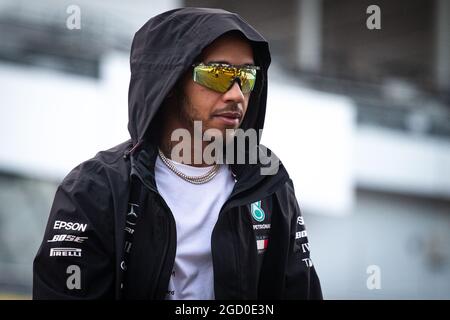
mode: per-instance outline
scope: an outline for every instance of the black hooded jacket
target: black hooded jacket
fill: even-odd
[[[57,189],[42,243],[35,258],[33,268],[33,299],[165,299],[176,253],[176,231],[174,218],[168,206],[157,190],[154,172],[157,148],[152,141],[152,122],[165,97],[206,46],[224,33],[232,31],[241,32],[250,42],[253,48],[255,64],[261,67],[241,128],[263,129],[267,92],[267,71],[271,60],[267,41],[238,15],[219,9],[183,8],[169,11],[152,18],[135,34],[131,50],[131,77],[129,91],[129,130],[131,139],[111,149],[100,152],[93,158],[80,164],[67,175]],[[232,193],[221,209],[211,237],[215,299],[322,299],[319,280],[310,259],[309,246],[303,220],[295,195],[292,181],[280,161],[277,174],[267,175],[260,174],[265,162],[260,159],[256,164],[230,164],[236,180]],[[264,215],[263,221],[257,221],[252,214],[253,203],[259,203]],[[257,239],[268,245],[262,250],[257,249]]]

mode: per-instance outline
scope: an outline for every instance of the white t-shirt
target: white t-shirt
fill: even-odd
[[[172,300],[182,300],[186,299],[201,300],[214,299],[214,285],[211,249],[211,234],[217,220],[220,209],[232,192],[235,182],[228,165],[221,165],[217,174],[212,180],[198,185],[187,182],[178,176],[166,166],[158,155],[155,166],[155,178],[158,190],[171,210],[175,219],[177,236],[177,247],[174,267],[172,273],[166,298]],[[194,167],[170,160],[178,170],[189,176],[200,176],[211,170],[213,166],[205,167]]]

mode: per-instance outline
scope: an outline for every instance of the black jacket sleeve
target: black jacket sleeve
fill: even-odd
[[[307,233],[302,215],[296,198],[292,180],[289,180],[287,184],[287,191],[288,209],[291,217],[290,226],[290,235],[288,257],[285,284],[285,299],[323,299],[320,282],[314,266],[310,256],[310,246],[308,240]]]
[[[114,265],[113,212],[110,193],[106,179],[100,174],[102,170],[88,163],[75,168],[64,180],[57,189],[49,217],[44,237],[33,263],[33,299],[91,299],[114,298]]]

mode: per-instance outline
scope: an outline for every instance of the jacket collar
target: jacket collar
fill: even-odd
[[[230,168],[236,180],[236,185],[234,189],[233,194],[247,191],[254,188],[258,185],[264,185],[266,189],[273,189],[273,185],[286,181],[289,177],[280,160],[277,174],[271,175],[265,175],[261,174],[261,170],[266,166],[262,163],[267,163],[267,159],[262,160],[258,157],[256,165],[247,163],[243,164],[231,164]],[[135,176],[139,178],[144,185],[154,192],[158,193],[155,177],[155,168],[156,158],[158,155],[158,149],[156,145],[148,142],[143,143],[135,146],[130,154],[131,164],[131,171],[130,176]],[[248,155],[248,150],[245,154]]]

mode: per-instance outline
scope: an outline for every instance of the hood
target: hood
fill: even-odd
[[[266,107],[267,89],[267,72],[271,59],[267,41],[252,27],[238,15],[221,9],[201,8],[181,8],[168,11],[151,18],[143,27],[136,32],[132,43],[130,60],[131,72],[131,77],[129,89],[129,119],[128,128],[135,148],[143,142],[154,118],[166,96],[182,75],[188,70],[202,50],[220,36],[230,31],[239,31],[247,38],[253,47],[255,64],[260,66],[255,87],[251,94],[247,111],[240,128],[246,129],[251,128],[258,130],[263,128]]]

